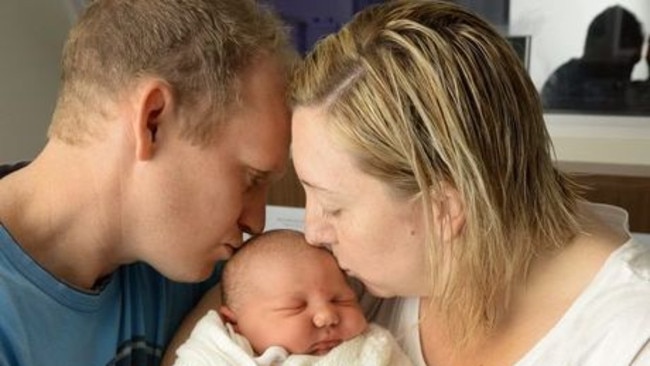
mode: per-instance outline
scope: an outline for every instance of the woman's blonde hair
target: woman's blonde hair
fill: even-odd
[[[277,16],[253,0],[96,0],[90,3],[70,32],[63,51],[62,64],[61,89],[49,135],[71,143],[82,139],[97,128],[86,121],[88,115],[93,112],[102,115],[103,102],[117,95],[139,77],[145,75],[157,77],[169,84],[179,105],[193,110],[201,103],[219,117],[224,118],[239,98],[239,78],[255,60],[264,57],[275,57],[281,62],[291,62],[293,54],[286,30]],[[208,140],[214,127],[214,118],[196,118],[185,126],[180,126],[183,135],[197,142]]]
[[[492,328],[508,306],[512,289],[524,279],[534,256],[565,246],[578,230],[575,214],[578,196],[574,184],[553,166],[550,142],[537,92],[516,54],[507,41],[482,19],[455,4],[433,1],[389,2],[365,9],[340,31],[322,40],[294,73],[291,89],[293,106],[320,106],[329,113],[328,131],[350,151],[361,170],[382,180],[396,193],[408,197],[422,195],[430,227],[428,245],[432,282],[431,294],[436,306],[449,318],[449,330],[461,344]],[[432,225],[431,208],[443,184],[451,184],[460,194],[466,219],[460,238],[452,243],[451,254],[445,255]]]

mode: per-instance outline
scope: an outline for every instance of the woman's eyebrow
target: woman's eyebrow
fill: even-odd
[[[303,179],[300,179],[300,182],[304,185],[310,188],[325,192],[334,193],[334,192],[329,189],[323,187],[309,182]]]

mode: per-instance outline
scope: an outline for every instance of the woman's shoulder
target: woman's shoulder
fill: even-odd
[[[600,270],[559,321],[517,366],[560,364],[591,364],[630,365],[636,356],[650,341],[650,245],[632,236],[611,253]]]
[[[586,324],[595,323],[605,328],[613,330],[619,327],[623,330],[629,327],[626,322],[645,323],[646,334],[650,335],[650,243],[630,233],[627,229],[627,213],[623,210],[612,206],[591,204],[591,208],[605,223],[615,229],[624,229],[624,235],[601,236],[600,240],[614,242],[613,249],[608,255],[600,268],[583,292],[575,302],[572,310],[579,310],[573,317],[583,319],[594,319]],[[598,235],[592,235],[593,242],[599,241]]]
[[[628,214],[624,209],[614,206],[603,204],[587,203],[583,207],[589,212],[596,216],[600,221],[595,224],[598,229],[591,235],[593,240],[614,242],[615,248],[608,257],[601,271],[600,277],[608,277],[612,280],[635,282],[639,285],[650,282],[650,237],[634,234],[629,231]]]

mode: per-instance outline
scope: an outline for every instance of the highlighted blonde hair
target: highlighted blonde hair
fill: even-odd
[[[396,193],[406,197],[422,195],[430,228],[427,242],[432,282],[430,293],[436,307],[449,319],[448,328],[460,345],[492,329],[508,306],[513,288],[525,279],[531,262],[538,255],[566,246],[577,232],[576,205],[578,198],[575,185],[554,167],[551,147],[538,94],[520,61],[507,41],[482,19],[456,5],[434,1],[389,2],[365,9],[341,30],[318,43],[293,76],[291,95],[293,106],[320,106],[328,113],[328,132],[351,153],[361,170],[380,179]],[[431,206],[445,183],[460,191],[466,218],[460,238],[444,251],[431,224]]]
[[[61,86],[52,124],[48,136],[72,143],[81,141],[98,129],[89,123],[89,115],[105,116],[104,103],[130,87],[130,83],[142,76],[158,77],[170,85],[177,102],[188,110],[200,108],[223,118],[239,98],[239,78],[256,59],[276,57],[278,61],[290,63],[293,55],[284,26],[275,15],[252,0],[96,0],[90,3],[70,33],[63,52]],[[211,137],[215,118],[195,118],[180,128],[183,135],[196,142],[205,142]]]

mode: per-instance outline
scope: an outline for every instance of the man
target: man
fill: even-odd
[[[164,348],[184,315],[218,278],[213,272],[217,261],[227,259],[242,242],[242,233],[255,234],[263,230],[266,192],[269,183],[285,170],[289,141],[289,112],[284,100],[285,76],[292,54],[279,20],[251,0],[98,0],[91,3],[69,35],[63,54],[61,89],[48,134],[49,141],[36,159],[25,167],[5,167],[0,190],[0,365],[158,365]]]
[[[570,59],[555,70],[546,81],[541,92],[545,108],[556,110],[601,111],[624,111],[628,109],[627,92],[630,86],[631,75],[635,64],[640,60],[643,43],[643,30],[642,25],[634,14],[622,6],[617,5],[606,8],[591,21],[587,33],[582,57]]]

